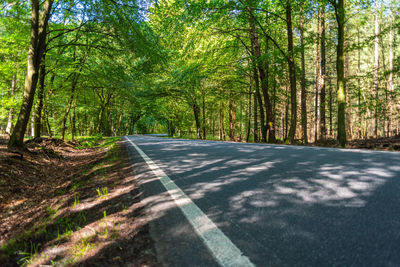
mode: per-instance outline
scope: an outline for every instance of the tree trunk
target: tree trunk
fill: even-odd
[[[286,99],[285,108],[284,126],[284,133],[283,140],[287,141],[288,136],[288,132],[289,112],[289,107],[290,103],[289,98],[289,88],[287,84],[285,87],[285,101]]]
[[[332,85],[332,80],[330,79],[328,79],[329,93],[329,134],[332,139],[333,137],[333,95],[332,90],[333,92]]]
[[[257,100],[258,102],[256,91],[254,91],[254,99],[253,112],[254,116],[253,131],[253,136],[254,142],[258,142],[258,111]],[[258,80],[258,77],[257,78]]]
[[[33,137],[34,135],[34,125],[35,121],[34,120],[35,115],[35,111],[36,110],[32,109],[32,113],[30,117],[31,119],[31,123],[30,136]]]
[[[264,105],[266,112],[266,125],[262,123],[261,128],[262,126],[262,134],[263,142],[266,142],[266,135],[267,129],[269,129],[268,142],[275,143],[275,128],[273,120],[271,103],[270,101],[268,89],[268,78],[266,74],[265,70],[260,59],[261,55],[260,47],[257,32],[253,15],[253,9],[249,8],[251,20],[250,22],[251,26],[251,33],[252,43],[254,47],[254,51],[255,53],[259,76],[261,83],[261,87],[263,94],[264,101]],[[262,103],[259,103],[260,108],[262,105]]]
[[[302,71],[301,76],[301,121],[303,133],[303,140],[306,145],[308,143],[307,128],[307,103],[306,84],[305,71],[306,73],[305,66],[305,56],[304,35],[304,31],[303,26],[304,18],[303,9],[303,5],[301,5],[300,31],[300,35],[301,57],[301,67]]]
[[[287,56],[290,86],[291,102],[291,111],[290,128],[289,135],[291,144],[294,144],[295,140],[296,127],[297,123],[297,98],[296,81],[295,64],[294,59],[293,40],[292,21],[292,17],[291,13],[292,11],[291,4],[291,0],[286,0],[286,20],[287,26],[288,48],[288,54]]]
[[[261,131],[261,137],[264,142],[266,139],[266,131],[262,130],[265,128],[265,115],[264,110],[263,103],[260,91],[259,78],[257,71],[256,56],[254,50],[254,43],[252,40],[252,53],[254,58],[253,59],[253,77],[255,85],[254,104],[255,113],[254,124],[254,141],[257,142],[259,141],[259,137],[258,132],[259,132],[258,123],[258,117],[257,113],[259,108],[260,115]]]
[[[338,113],[338,139],[340,146],[345,147],[346,143],[346,129],[345,108],[346,104],[345,93],[344,63],[344,33],[345,17],[344,0],[338,0],[337,4],[335,4],[335,14],[338,27],[338,33],[337,56],[337,64],[336,68],[337,72],[337,91]]]
[[[360,39],[360,30],[358,26],[357,31],[357,40],[358,50],[357,57],[358,55],[357,64],[357,76],[358,96],[358,121],[358,130],[357,137],[360,138],[362,137],[362,118],[361,99],[361,77],[360,79],[361,71],[361,58]]]
[[[51,9],[53,2],[52,0],[46,0],[43,5],[43,11],[39,12],[40,4],[38,0],[31,0],[31,7],[32,11],[31,16],[31,33],[28,57],[28,62],[27,73],[25,81],[24,94],[20,112],[18,116],[17,122],[9,140],[8,147],[11,148],[15,147],[22,148],[24,135],[28,124],[29,118],[31,112],[36,89],[40,64],[45,47],[47,28],[48,21],[50,17]]]
[[[131,136],[134,132],[133,133],[135,125],[139,120],[142,116],[144,114],[140,113],[139,114],[135,116],[132,113],[130,124],[129,133]]]
[[[234,121],[233,123],[234,110],[232,96],[231,96],[229,100],[229,139],[232,141],[234,141]]]
[[[42,61],[41,64],[40,68],[39,87],[36,103],[36,113],[34,125],[34,138],[38,138],[41,137],[42,121],[43,100],[44,96],[44,90],[46,73],[45,60],[46,53],[43,53]]]
[[[70,111],[71,110],[75,95],[75,90],[76,84],[78,79],[77,78],[76,79],[74,78],[72,82],[71,93],[67,108],[62,120],[62,125],[61,132],[62,140],[66,139],[65,138],[66,126],[67,119]],[[78,76],[76,75],[75,75],[75,77]]]
[[[202,139],[200,130],[201,129],[200,118],[200,109],[196,103],[193,103],[192,106],[193,111],[195,120],[196,128],[196,135],[198,139]]]
[[[203,88],[202,93],[202,123],[203,121],[202,126],[202,134],[204,141],[206,138],[206,120],[205,103],[205,93]]]
[[[49,117],[48,113],[47,108],[46,108],[44,113],[46,114],[45,117],[47,132],[50,138],[54,137],[53,136],[53,135],[49,121],[48,117]]]
[[[249,106],[248,104],[247,121],[247,125],[246,138],[246,142],[249,142],[251,129],[251,120],[252,102],[252,93],[251,80],[250,78],[250,83],[248,95],[248,100]]]
[[[10,108],[8,116],[7,124],[6,129],[6,133],[9,135],[11,135],[12,128],[13,112],[13,108]],[[16,81],[16,74],[14,74],[11,82],[10,95],[12,98],[14,97]]]
[[[326,102],[325,104],[326,92],[325,88],[326,82],[326,62],[325,39],[325,5],[323,4],[321,8],[321,26],[320,28],[321,32],[320,36],[321,40],[320,50],[321,50],[320,56],[321,54],[320,71],[320,137],[321,141],[327,140],[326,139],[326,121],[325,110]]]
[[[379,58],[379,33],[378,12],[378,5],[376,1],[375,3],[375,16],[374,21],[375,29],[374,34],[375,32],[374,47],[374,74],[373,83],[375,95],[375,113],[374,115],[375,119],[375,123],[374,136],[378,138],[378,122],[379,110],[378,112],[379,106],[379,99],[378,84],[378,80]]]
[[[223,119],[224,121],[223,114],[222,104],[220,101],[219,106],[219,140],[223,140],[223,133],[224,135],[223,126]]]
[[[393,89],[394,91],[393,84],[393,22],[392,5],[392,1],[390,1],[389,18],[389,67],[388,88],[388,96],[389,94],[388,101],[388,112],[387,119],[388,119],[387,123],[388,137],[392,136],[391,135],[392,129],[391,122],[393,110]]]
[[[76,134],[76,108],[77,102],[76,97],[73,102],[73,109],[71,121],[71,130],[72,140],[75,140]]]
[[[318,142],[319,122],[319,98],[320,76],[320,11],[318,8],[317,21],[317,35],[315,53],[315,91],[314,98],[315,96],[314,103],[314,142]]]

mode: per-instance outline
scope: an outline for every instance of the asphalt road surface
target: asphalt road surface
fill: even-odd
[[[139,179],[144,193],[143,197],[151,222],[151,232],[155,242],[160,262],[167,266],[219,266],[209,247],[199,236],[160,180],[132,144],[137,145],[192,201],[254,266],[400,266],[400,153],[274,145],[205,141],[183,140],[145,136],[130,136],[125,139],[130,151],[136,175]]]

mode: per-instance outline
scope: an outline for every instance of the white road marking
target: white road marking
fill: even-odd
[[[161,182],[183,213],[214,257],[221,266],[255,266],[232,242],[201,210],[156,164],[134,143],[127,137],[126,138],[146,162]]]

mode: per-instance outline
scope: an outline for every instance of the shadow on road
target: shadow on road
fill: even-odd
[[[207,141],[186,141],[170,139],[144,138],[135,138],[135,141],[206,214],[257,266],[396,266],[400,265],[400,173],[400,154],[387,152],[345,150],[318,148],[211,142]],[[143,200],[156,211],[152,219],[157,220],[168,215],[169,209],[174,208],[172,201],[167,198],[162,187],[158,188]],[[158,182],[154,179],[147,180],[150,174],[143,174],[142,183],[150,183],[153,189]],[[132,152],[135,162],[142,164],[141,169],[146,172],[145,166],[139,156]],[[169,234],[174,235],[174,229]],[[175,235],[181,235],[178,230]]]

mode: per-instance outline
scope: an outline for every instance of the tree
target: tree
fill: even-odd
[[[47,0],[43,3],[42,11],[40,11],[40,4],[38,0],[31,0],[32,11],[31,16],[31,40],[29,48],[28,63],[27,73],[25,81],[24,95],[22,104],[16,125],[10,137],[8,145],[9,148],[23,148],[23,140],[29,119],[29,117],[32,107],[36,89],[38,78],[39,69],[45,47],[47,28],[47,24],[50,17],[53,1]]]
[[[337,23],[337,37],[338,41],[337,46],[337,57],[336,61],[337,81],[337,92],[338,112],[337,116],[338,120],[338,139],[340,146],[345,147],[346,143],[346,129],[345,108],[346,104],[345,93],[345,88],[344,65],[344,41],[345,13],[344,0],[335,0],[331,2],[334,7],[335,11],[335,15]]]

